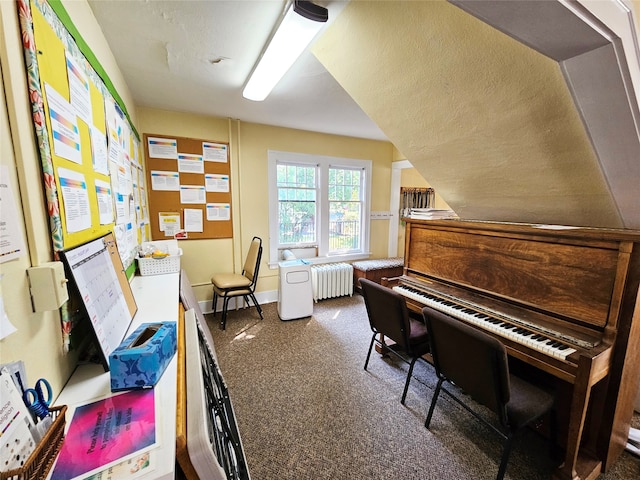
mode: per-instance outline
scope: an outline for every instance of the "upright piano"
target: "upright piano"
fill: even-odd
[[[565,451],[564,461],[554,474],[555,479],[593,479],[615,462],[625,446],[632,416],[634,398],[640,382],[640,302],[638,298],[640,279],[640,231],[617,230],[451,220],[424,220],[406,219],[404,275],[387,281],[388,286],[406,296],[409,310],[419,313],[424,305],[429,305],[500,338],[513,362],[540,380],[552,383],[558,393],[559,442]]]

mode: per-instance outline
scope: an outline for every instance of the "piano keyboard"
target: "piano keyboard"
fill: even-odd
[[[517,325],[514,325],[499,318],[492,313],[483,312],[436,295],[428,293],[422,290],[404,285],[394,286],[393,290],[408,298],[412,299],[424,305],[429,306],[444,313],[472,324],[501,336],[563,361],[576,350],[556,340],[537,332],[532,331]]]

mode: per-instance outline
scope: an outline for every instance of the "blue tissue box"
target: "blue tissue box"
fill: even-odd
[[[157,383],[176,351],[177,341],[176,322],[164,322],[160,323],[143,323],[117,347],[109,356],[109,361],[111,384],[111,391],[145,388],[153,387]]]

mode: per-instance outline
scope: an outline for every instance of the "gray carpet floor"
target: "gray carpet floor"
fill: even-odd
[[[405,406],[400,401],[408,365],[394,358],[382,357],[374,352],[366,372],[363,367],[371,336],[362,297],[356,295],[317,302],[312,317],[285,322],[278,319],[276,303],[263,305],[265,319],[261,321],[254,308],[229,312],[226,331],[221,331],[217,318],[206,315],[211,330],[220,367],[229,388],[252,480],[278,480],[485,479],[495,479],[501,454],[501,440],[447,396],[440,396],[429,431],[423,425],[436,380],[433,368],[420,360],[415,367]],[[548,456],[548,443],[533,431],[527,431],[516,444],[507,471],[506,479],[530,480],[549,479],[556,466]],[[626,452],[601,479],[605,480],[640,479],[640,459]]]

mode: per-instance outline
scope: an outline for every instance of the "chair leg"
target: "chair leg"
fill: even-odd
[[[425,421],[425,428],[429,428],[430,423],[435,406],[438,397],[441,389],[444,378],[439,378],[439,379],[436,386],[428,413],[427,417]]]
[[[370,357],[373,347],[376,335],[376,333],[374,333],[371,340],[368,352],[364,366],[364,370],[366,370],[369,362]]]
[[[230,298],[229,296],[225,296],[224,298],[223,307],[223,315],[221,325],[223,330],[227,329],[226,328],[226,320],[228,307],[228,303]]]
[[[212,306],[213,310],[213,315],[215,318],[216,313],[217,301],[218,296],[216,291],[214,289],[213,296]]]
[[[406,380],[403,393],[401,400],[401,404],[405,405],[405,401],[412,374],[413,369],[415,364],[417,360],[417,358],[413,358],[411,362],[410,361],[410,365]]]
[[[505,474],[510,454],[513,446],[515,435],[514,433],[510,433],[507,438],[504,445],[502,457],[499,469],[496,480],[502,480]]]
[[[263,314],[262,309],[260,305],[257,301],[253,293],[251,293],[249,294],[254,304],[255,305],[261,319],[263,319]],[[248,300],[247,299],[247,304],[249,304]]]

